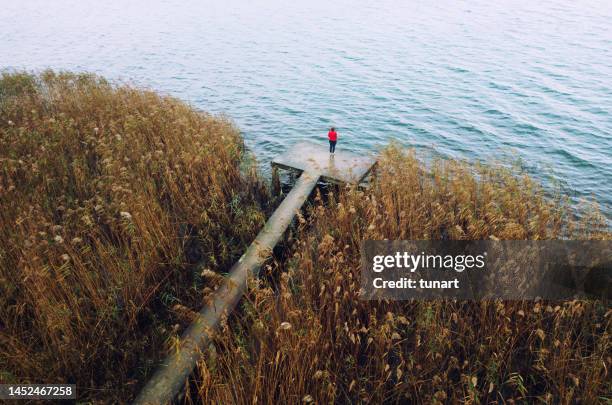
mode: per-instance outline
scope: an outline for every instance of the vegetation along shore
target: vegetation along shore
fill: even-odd
[[[179,100],[125,85],[116,85],[94,75],[50,72],[34,73],[3,73],[0,82],[0,382],[76,383],[80,402],[123,403],[133,399],[210,294],[259,231],[278,202],[259,175],[236,126],[226,118],[199,112]],[[511,168],[444,160],[422,163],[414,152],[391,144],[380,153],[378,168],[367,190],[352,187],[317,190],[263,273],[216,336],[210,351],[203,354],[182,401],[189,403],[320,403],[341,402],[488,403],[492,401],[560,403],[597,403],[612,399],[611,310],[600,301],[545,302],[495,301],[426,301],[376,302],[359,300],[360,245],[365,239],[612,239],[607,223],[594,204],[574,206],[562,196],[549,197],[536,182]]]

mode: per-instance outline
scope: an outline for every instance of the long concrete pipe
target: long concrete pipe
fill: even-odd
[[[315,187],[320,175],[304,172],[298,179],[294,187],[271,216],[253,242],[239,260],[231,269],[228,278],[222,287],[215,292],[212,302],[201,309],[197,318],[182,336],[179,349],[168,356],[154,374],[133,403],[137,405],[166,404],[172,401],[177,394],[184,386],[186,381],[192,372],[200,355],[210,342],[213,332],[222,317],[228,315],[236,305],[246,290],[248,278],[258,275],[261,266],[271,254],[272,250],[278,242],[299,210]]]

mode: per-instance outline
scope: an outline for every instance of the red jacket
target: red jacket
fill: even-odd
[[[331,131],[331,129],[328,133],[328,139],[331,141],[337,141],[337,136],[338,136],[336,131]]]

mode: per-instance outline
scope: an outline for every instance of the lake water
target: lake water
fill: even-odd
[[[202,109],[230,116],[239,126],[264,169],[272,157],[295,141],[316,138],[325,141],[327,127],[334,124],[340,131],[339,147],[370,154],[392,140],[417,148],[425,156],[437,155],[491,161],[520,159],[522,166],[549,185],[558,184],[573,197],[596,196],[609,219],[612,215],[612,1],[429,1],[387,0],[364,2],[343,0],[325,1],[169,0],[151,1],[4,0],[0,8],[0,68],[36,70],[51,68],[93,72],[177,96]]]

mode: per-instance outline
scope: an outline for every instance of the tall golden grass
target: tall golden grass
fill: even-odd
[[[194,263],[201,262],[212,271],[226,271],[261,227],[265,218],[257,197],[266,193],[255,176],[240,171],[245,152],[238,129],[226,119],[199,113],[180,101],[127,86],[114,86],[98,76],[48,72],[40,74],[4,73],[0,80],[0,382],[78,383],[79,400],[127,401],[146,378],[184,324],[180,308],[201,306],[201,291],[206,285]]]
[[[610,401],[612,356],[610,339],[612,311],[599,302],[436,301],[372,302],[360,300],[360,243],[367,239],[563,239],[611,239],[604,218],[595,210],[587,210],[579,221],[573,217],[576,211],[562,198],[546,198],[541,188],[527,177],[515,174],[513,170],[490,166],[473,166],[451,161],[438,161],[425,168],[412,153],[393,146],[384,152],[372,186],[363,192],[355,188],[343,189],[324,205],[319,197],[300,224],[287,259],[272,270],[281,275],[275,283],[254,285],[241,308],[215,340],[215,355],[206,352],[199,366],[191,401],[207,403],[522,403],[596,403]]]
[[[96,76],[46,72],[38,76],[24,73],[2,74],[0,85],[0,382],[77,382],[80,401],[124,403],[131,400],[211,290],[264,223],[266,189],[244,162],[246,153],[237,129],[226,119],[199,113],[177,100],[127,86],[115,86]],[[611,355],[610,342],[612,312],[598,302],[514,302],[492,301],[367,302],[359,300],[360,241],[367,239],[611,239],[605,219],[591,206],[576,220],[576,210],[563,197],[549,198],[533,180],[499,167],[438,160],[425,168],[412,153],[393,146],[383,152],[378,170],[369,189],[346,188],[330,194],[324,203],[319,195],[291,232],[285,252],[265,269],[267,277],[253,284],[245,300],[214,340],[214,353],[204,353],[186,402],[221,403],[377,402],[402,403],[595,403],[609,400]]]

